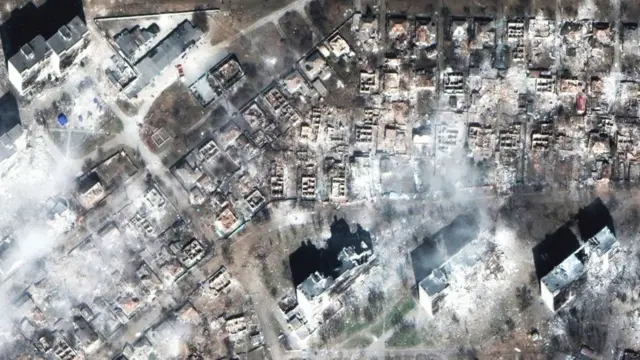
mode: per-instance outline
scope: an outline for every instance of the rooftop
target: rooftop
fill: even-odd
[[[317,296],[323,292],[332,284],[332,280],[330,277],[326,277],[322,276],[319,272],[315,272],[309,276],[306,280],[301,283],[297,288],[300,291],[309,298],[313,298]]]
[[[426,238],[423,243],[411,252],[412,263],[414,270],[415,279],[419,282],[430,274],[433,270],[438,268],[455,255],[465,246],[476,238],[479,229],[475,218],[470,215],[460,215],[448,225],[437,232],[434,236]]]
[[[575,254],[572,254],[557,266],[548,274],[541,279],[542,284],[546,286],[551,293],[556,293],[580,278],[586,271],[584,265]]]
[[[160,30],[157,24],[154,23],[144,29],[137,25],[132,28],[123,30],[114,37],[115,42],[122,51],[128,58],[132,58],[138,50],[155,36]]]
[[[27,0],[16,4],[11,9],[10,17],[7,19],[3,17],[3,21],[0,27],[0,33],[5,59],[9,59],[19,51],[21,47],[39,35],[46,39],[50,38],[64,25],[68,24],[73,18],[78,17],[83,21],[85,20],[84,9],[82,0],[45,0],[31,1]]]
[[[88,31],[86,24],[77,16],[67,24],[62,26],[47,42],[53,51],[57,54],[62,54],[79,42]]]
[[[588,240],[588,243],[594,246],[599,255],[603,255],[609,252],[615,247],[617,243],[617,239],[608,227],[605,227],[601,230],[594,236]]]
[[[145,87],[158,75],[184,52],[190,46],[199,40],[203,33],[200,29],[187,20],[186,20],[179,25],[157,45],[153,48],[136,64],[136,68],[140,75],[137,80],[134,87],[129,93],[130,96],[134,96]]]
[[[419,282],[419,286],[430,296],[436,295],[441,292],[448,287],[448,283],[445,275],[440,269],[436,269],[428,276]]]
[[[32,68],[34,66],[50,55],[51,49],[42,35],[38,35],[28,43],[22,46],[18,52],[9,59],[9,61],[17,71],[21,73]]]
[[[7,158],[15,152],[14,145],[15,141],[23,134],[17,101],[10,92],[4,95],[5,96],[0,97],[0,160]]]

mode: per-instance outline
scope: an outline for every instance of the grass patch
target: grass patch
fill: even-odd
[[[136,105],[129,101],[122,99],[118,98],[116,101],[116,104],[121,111],[128,116],[134,116],[138,114],[139,109]]]
[[[110,140],[123,131],[124,126],[121,120],[113,113],[109,112],[108,115],[108,119],[100,129],[97,135],[93,134],[86,138],[80,147],[80,151],[79,156],[86,156],[106,142]]]
[[[369,337],[368,337],[357,335],[350,339],[345,343],[343,347],[346,349],[362,349],[368,347],[374,341]]]
[[[361,319],[351,316],[343,322],[344,325],[340,332],[340,334],[346,335],[350,335],[355,333],[363,329],[372,323],[365,319]]]
[[[392,309],[388,312],[382,320],[378,321],[375,325],[371,327],[370,331],[374,336],[380,337],[384,333],[385,329],[388,329],[394,326],[394,324],[399,324],[402,320],[410,311],[414,309],[416,304],[412,296],[407,297],[402,299],[394,305]]]
[[[350,313],[348,316],[337,314],[327,320],[326,323],[321,326],[319,334],[320,335],[320,339],[323,345],[327,345],[331,343],[338,342],[342,339],[349,337],[368,327],[372,323],[365,319],[354,315]]]
[[[415,324],[407,322],[400,325],[392,335],[386,342],[386,345],[390,347],[414,347],[422,344],[425,337],[422,331],[416,328]]]

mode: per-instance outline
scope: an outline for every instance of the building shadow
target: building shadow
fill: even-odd
[[[590,203],[590,204],[583,208],[570,220],[553,233],[546,236],[544,240],[532,249],[537,276],[539,280],[546,275],[570,255],[580,248],[580,246],[595,235],[605,227],[608,227],[615,236],[615,232],[612,215],[599,197]]]
[[[334,218],[334,220],[330,227],[331,232],[331,236],[326,242],[326,247],[318,248],[309,240],[303,241],[300,247],[289,255],[289,264],[294,284],[296,287],[316,271],[325,276],[330,276],[334,278],[338,277],[338,269],[341,265],[337,255],[346,247],[354,247],[356,253],[359,254],[366,249],[362,246],[363,242],[369,249],[373,249],[372,239],[370,233],[358,225],[356,231],[352,233],[348,223],[343,219]]]
[[[606,226],[615,235],[614,223],[610,212],[599,197],[578,212],[577,219],[581,238],[585,241],[597,234],[602,229]]]
[[[450,223],[431,236],[425,237],[422,244],[417,247],[410,253],[416,284],[429,275],[433,270],[438,268],[442,265],[452,256],[458,253],[461,249],[472,241],[478,236],[479,231],[479,227],[476,217],[470,214],[463,214],[458,216]]]
[[[9,19],[0,25],[0,38],[2,42],[3,50],[6,61],[20,50],[22,46],[30,41],[38,35],[42,35],[45,39],[49,39],[61,26],[70,22],[74,17],[78,16],[86,23],[82,0],[47,0],[46,2],[37,7],[32,1],[23,6],[12,11]]]
[[[8,92],[0,97],[0,135],[6,134],[17,125],[21,124],[21,120],[19,110],[19,106],[17,100],[12,92]]]
[[[544,240],[532,249],[537,279],[540,279],[549,273],[555,267],[563,261],[580,247],[580,243],[577,237],[569,227],[570,223],[566,223],[554,232],[546,236]]]

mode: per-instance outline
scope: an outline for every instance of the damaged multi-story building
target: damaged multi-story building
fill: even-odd
[[[376,257],[372,250],[363,244],[361,253],[357,253],[354,247],[346,247],[342,249],[338,255],[338,261],[340,265],[338,268],[336,277],[327,276],[317,272],[312,273],[308,278],[296,287],[296,297],[301,311],[309,322],[318,324],[322,322],[322,311],[331,305],[332,299],[338,295],[338,289],[344,288],[346,284],[353,280],[369,266]]]
[[[614,262],[620,246],[612,230],[612,223],[607,219],[608,211],[600,200],[597,199],[579,212],[574,219],[569,221],[535,247],[533,251],[537,274],[539,278],[541,297],[546,306],[554,312],[560,309],[578,296],[587,282],[598,273],[608,270]],[[599,219],[593,220],[594,216],[598,215]]]
[[[415,277],[417,283],[419,303],[429,315],[433,316],[441,309],[447,295],[465,273],[472,270],[486,251],[487,244],[483,241],[476,241],[479,228],[475,218],[471,215],[460,215],[450,224],[433,235],[424,239],[423,243],[410,253]]]

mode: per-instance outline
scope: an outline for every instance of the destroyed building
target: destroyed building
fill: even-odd
[[[551,271],[540,280],[541,296],[543,301],[551,310],[556,311],[574,298],[584,282],[586,271],[585,266],[577,254],[571,254]]]
[[[11,156],[16,150],[16,142],[23,138],[23,133],[17,101],[11,93],[7,93],[0,98],[0,161],[1,161]]]
[[[323,310],[332,304],[354,279],[367,270],[376,257],[373,252],[370,234],[359,226],[355,233],[351,232],[349,226],[344,219],[336,219],[331,226],[331,236],[327,241],[326,248],[317,248],[309,243],[305,243],[289,256],[289,262],[301,312],[312,325],[320,323]]]
[[[536,271],[540,280],[540,289],[542,300],[548,308],[555,312],[570,302],[581,292],[589,276],[608,270],[618,251],[619,245],[607,218],[609,212],[600,200],[598,198],[588,206],[584,208],[571,220],[561,227],[533,249]]]
[[[223,92],[229,89],[244,76],[244,72],[235,55],[229,55],[189,86],[189,90],[203,107],[207,106],[216,99],[221,96]]]
[[[454,277],[451,272],[453,262],[459,261],[463,267],[472,267],[479,259],[481,247],[468,245],[476,239],[479,229],[476,219],[471,215],[460,215],[447,226],[439,231],[434,235],[424,239],[423,243],[411,252],[411,256],[415,279],[418,286],[418,295],[420,303],[430,316],[438,312],[442,302],[447,295],[450,284]]]
[[[319,272],[315,272],[309,276],[306,280],[296,287],[296,294],[298,303],[302,312],[310,322],[320,322],[318,318],[326,307],[330,305],[331,299],[334,296],[333,289],[343,285],[347,281],[358,275],[365,267],[363,267],[375,258],[375,254],[370,249],[366,248],[357,254],[354,247],[347,247],[342,249],[338,256],[339,266],[337,269],[337,277],[325,276]]]

